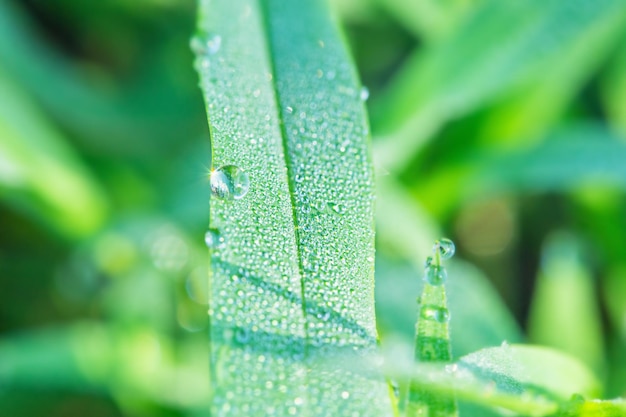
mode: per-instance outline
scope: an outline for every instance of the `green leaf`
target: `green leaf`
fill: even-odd
[[[31,101],[29,97],[20,90],[0,68],[0,154],[0,198],[19,210],[25,212],[54,229],[69,236],[79,236],[92,232],[102,225],[107,213],[107,204],[101,189],[60,132],[54,127]]]
[[[199,31],[192,44],[198,55],[197,64],[207,105],[212,138],[212,187],[215,192],[210,204],[211,230],[207,236],[212,252],[210,312],[214,395],[212,415],[338,415],[383,416],[393,413],[387,388],[381,376],[364,376],[320,365],[341,352],[367,353],[377,347],[373,299],[374,232],[373,227],[373,172],[367,141],[368,128],[356,75],[325,3],[309,0],[298,2],[239,0],[213,0],[200,3]]]
[[[522,415],[539,416],[551,415],[558,412],[575,393],[593,397],[599,393],[599,383],[588,369],[577,360],[556,350],[542,347],[523,345],[502,345],[504,346],[484,349],[461,358],[457,363],[447,365],[425,364],[412,364],[398,355],[388,358],[386,368],[389,375],[401,380],[411,379],[414,384],[419,384],[421,388],[439,396],[448,397],[456,396],[460,400],[482,405],[502,408]]]
[[[481,5],[448,37],[440,42],[416,53],[407,63],[390,86],[387,94],[374,105],[372,116],[374,132],[382,137],[377,149],[383,166],[399,168],[408,162],[417,149],[446,122],[516,88],[542,78],[544,71],[562,58],[560,51],[569,50],[572,45],[584,42],[604,26],[615,27],[624,17],[626,11],[621,0],[563,2],[559,0],[503,2],[492,0]]]

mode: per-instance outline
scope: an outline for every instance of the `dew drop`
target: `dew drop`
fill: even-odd
[[[443,284],[447,277],[447,273],[444,267],[435,265],[431,265],[426,268],[424,280],[431,285],[435,286],[439,286]]]
[[[192,38],[190,42],[190,46],[193,52],[198,55],[212,55],[218,52],[221,46],[222,39],[220,35],[205,33],[198,33]]]
[[[345,208],[342,204],[331,202],[330,201],[327,205],[336,213],[338,214],[342,214],[345,213],[346,209]]]
[[[433,257],[432,256],[428,256],[425,261],[424,268],[428,268],[432,265],[433,261]]]
[[[369,97],[370,93],[368,88],[364,86],[363,86],[360,91],[359,94],[360,99],[363,101],[367,101]]]
[[[287,106],[286,109],[287,113],[293,114],[292,113],[294,112],[294,108],[290,106]]]
[[[234,335],[235,341],[241,344],[245,344],[249,342],[251,338],[250,331],[247,329],[243,328],[239,328],[235,330],[235,334]]]
[[[435,242],[433,249],[434,252],[439,251],[440,258],[443,260],[450,259],[455,253],[455,244],[451,240],[446,238],[443,238]]]
[[[210,184],[211,190],[214,196],[221,199],[226,200],[240,199],[246,195],[249,189],[250,182],[248,174],[242,169],[233,165],[225,165],[211,172],[210,177]]]
[[[448,309],[444,307],[440,307],[432,305],[423,305],[420,310],[420,315],[423,319],[427,320],[431,320],[435,321],[439,323],[444,323],[449,321],[450,315]]]
[[[206,246],[210,249],[214,249],[220,246],[224,242],[224,238],[218,230],[213,228],[209,228],[206,233],[204,237]]]

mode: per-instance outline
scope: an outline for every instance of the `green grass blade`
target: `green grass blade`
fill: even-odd
[[[409,162],[414,152],[446,122],[516,88],[542,78],[545,70],[562,58],[561,51],[570,50],[572,46],[595,36],[598,29],[607,26],[613,27],[623,19],[626,11],[622,0],[562,2],[558,0],[501,2],[494,0],[481,5],[445,40],[425,50],[418,51],[401,70],[386,94],[373,104],[372,123],[375,133],[381,136],[378,152],[383,166],[399,168]],[[574,53],[572,59],[578,59]]]
[[[553,347],[568,353],[578,358],[599,374],[604,370],[602,324],[597,304],[593,278],[591,272],[584,262],[582,244],[572,235],[562,232],[549,236],[542,255],[542,266],[536,282],[529,315],[528,331],[530,340],[534,343]]]
[[[324,2],[312,1],[292,2],[243,0],[201,1],[199,35],[193,40],[212,133],[213,167],[236,166],[249,176],[249,191],[232,200],[213,197],[210,206],[212,234],[211,303],[211,326],[214,399],[212,415],[340,415],[383,416],[392,413],[389,397],[382,378],[371,379],[318,365],[321,360],[332,364],[333,354],[347,351],[368,352],[377,346],[373,304],[373,175],[367,142],[367,123],[355,73]]]
[[[104,194],[67,140],[47,119],[30,99],[0,68],[0,164],[0,199],[58,232],[71,237],[83,236],[100,228],[107,215],[108,207]]]
[[[435,243],[433,257],[429,257],[426,262],[423,290],[419,302],[419,311],[416,328],[415,351],[415,359],[419,362],[450,362],[452,358],[449,327],[449,312],[447,304],[445,282],[447,278],[447,272],[442,263],[442,259],[451,257],[454,253],[454,244],[448,240],[442,240]],[[408,403],[406,413],[407,417],[426,415],[434,417],[450,417],[459,416],[455,398],[442,397],[431,393],[423,389],[420,384],[412,381],[409,387]]]

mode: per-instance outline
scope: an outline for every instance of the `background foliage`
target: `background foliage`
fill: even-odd
[[[378,177],[377,309],[383,345],[412,341],[422,262],[435,238],[445,234],[457,242],[459,260],[451,265],[449,295],[453,358],[504,342],[530,342],[556,347],[582,359],[602,381],[602,397],[626,396],[626,233],[624,188],[626,184],[626,5],[621,1],[528,1],[334,0],[363,83],[367,85]],[[209,187],[206,178],[210,153],[204,109],[188,44],[195,25],[195,2],[160,0],[82,2],[78,1],[2,0],[0,6],[0,409],[5,416],[200,416],[210,393],[208,379],[206,251],[202,240],[208,220]]]

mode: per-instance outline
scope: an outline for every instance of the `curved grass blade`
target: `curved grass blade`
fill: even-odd
[[[211,415],[341,415],[382,416],[391,414],[390,400],[383,378],[365,376],[318,365],[321,360],[332,364],[334,355],[347,352],[366,353],[377,347],[373,303],[373,176],[367,141],[367,124],[356,77],[325,3],[311,0],[296,2],[244,0],[201,1],[199,31],[193,42],[210,122],[213,156],[211,226],[207,241],[212,250],[210,308],[214,398]]]

